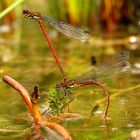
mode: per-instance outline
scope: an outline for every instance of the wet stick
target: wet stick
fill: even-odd
[[[31,115],[32,113],[32,105],[29,95],[28,91],[18,82],[9,76],[5,75],[3,78],[3,81],[19,92],[27,106],[29,111],[30,111]]]

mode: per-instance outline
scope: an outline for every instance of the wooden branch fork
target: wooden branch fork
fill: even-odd
[[[53,129],[62,136],[64,140],[72,140],[71,136],[69,134],[66,130],[65,128],[64,128],[60,125],[56,123],[50,122],[48,120],[44,119],[40,112],[39,113],[38,102],[38,97],[37,93],[38,91],[37,87],[34,88],[34,92],[32,93],[32,97],[29,96],[29,92],[18,82],[9,76],[6,75],[3,77],[3,81],[12,87],[19,92],[23,99],[33,119],[34,123],[33,122],[34,128],[34,130],[35,134],[33,134],[38,136],[38,140],[42,140],[46,139],[40,132],[39,128],[41,127],[39,126],[45,126],[47,129],[47,127]]]

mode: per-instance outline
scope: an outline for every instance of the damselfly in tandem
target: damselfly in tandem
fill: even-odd
[[[106,61],[98,67],[97,71],[92,70],[77,77],[72,80],[68,80],[57,55],[56,54],[55,50],[49,38],[44,26],[43,21],[46,20],[58,30],[66,35],[70,37],[76,38],[81,40],[85,40],[88,38],[88,34],[86,31],[79,28],[63,22],[59,21],[47,16],[42,16],[40,13],[36,12],[32,12],[28,10],[23,10],[23,14],[27,16],[28,18],[36,20],[39,22],[40,26],[45,37],[53,54],[57,64],[59,68],[62,75],[63,79],[62,81],[56,84],[56,89],[64,93],[70,97],[70,102],[74,99],[72,95],[74,95],[70,92],[70,88],[75,87],[80,87],[88,85],[94,85],[99,87],[102,88],[104,93],[106,97],[106,105],[103,117],[105,120],[107,117],[110,101],[109,92],[103,81],[103,79],[107,79],[111,77],[113,78],[118,76],[122,75],[127,72],[130,71],[130,64],[128,60],[129,58],[129,53],[126,51],[122,52],[119,54]]]

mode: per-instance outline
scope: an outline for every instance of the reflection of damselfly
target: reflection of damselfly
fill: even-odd
[[[73,99],[71,95],[72,95],[70,91],[68,90],[72,87],[81,87],[87,85],[91,85],[91,84],[102,88],[105,94],[106,98],[106,106],[104,114],[104,119],[106,119],[108,111],[110,99],[109,98],[109,93],[105,85],[102,84],[102,80],[111,77],[115,77],[121,75],[130,69],[130,66],[128,61],[129,55],[129,53],[125,51],[115,56],[111,59],[107,61],[103,64],[99,66],[97,71],[94,71],[92,70],[78,77],[73,80],[68,81],[65,73],[60,62],[53,46],[44,27],[43,21],[45,19],[57,29],[70,37],[79,38],[77,39],[82,38],[87,39],[87,32],[79,28],[73,26],[69,24],[67,24],[63,22],[58,21],[49,17],[43,16],[41,16],[41,14],[37,12],[31,12],[28,10],[23,10],[23,14],[27,16],[27,17],[38,21],[48,43],[51,50],[53,54],[57,64],[63,77],[63,80],[56,85],[56,88],[60,91],[62,91],[71,98],[70,102]]]

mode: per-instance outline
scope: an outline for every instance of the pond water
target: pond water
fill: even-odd
[[[76,97],[74,101],[70,105],[70,113],[77,113],[79,117],[75,119],[74,118],[64,121],[62,124],[70,133],[75,140],[128,140],[132,131],[140,128],[140,104],[139,100],[140,94],[140,74],[129,73],[122,78],[114,78],[109,80],[106,84],[108,85],[111,97],[109,112],[110,119],[106,122],[101,119],[105,105],[104,96],[101,89],[90,86],[84,87],[77,89],[72,88],[72,93],[74,93]],[[50,51],[40,30],[39,26],[35,23],[28,24],[23,22],[21,26],[21,31],[18,31],[21,37],[16,44],[13,39],[11,42],[5,41],[0,47],[0,72],[1,78],[5,75],[9,75],[21,83],[30,92],[32,92],[34,84],[38,83],[41,93],[44,93],[55,87],[56,83],[61,80],[61,76]],[[130,51],[128,46],[121,45],[117,46],[106,46],[104,43],[100,46],[96,46],[94,42],[90,43],[86,42],[85,43],[74,40],[65,39],[61,34],[58,38],[57,32],[50,30],[49,34],[51,39],[55,37],[52,41],[60,58],[60,60],[69,78],[70,79],[88,70],[92,67],[97,67],[91,65],[91,57],[95,57],[99,63],[103,62],[104,58],[114,54],[122,50],[126,50],[130,52],[130,60],[133,66],[140,61],[139,53],[136,51]],[[1,89],[0,90],[0,140],[14,140],[18,139],[22,140],[31,139],[31,118],[23,101],[17,92],[0,80]],[[99,108],[94,115],[91,115],[91,111],[97,103],[99,103]],[[48,139],[55,139],[50,136]],[[43,103],[42,99],[40,102]]]

